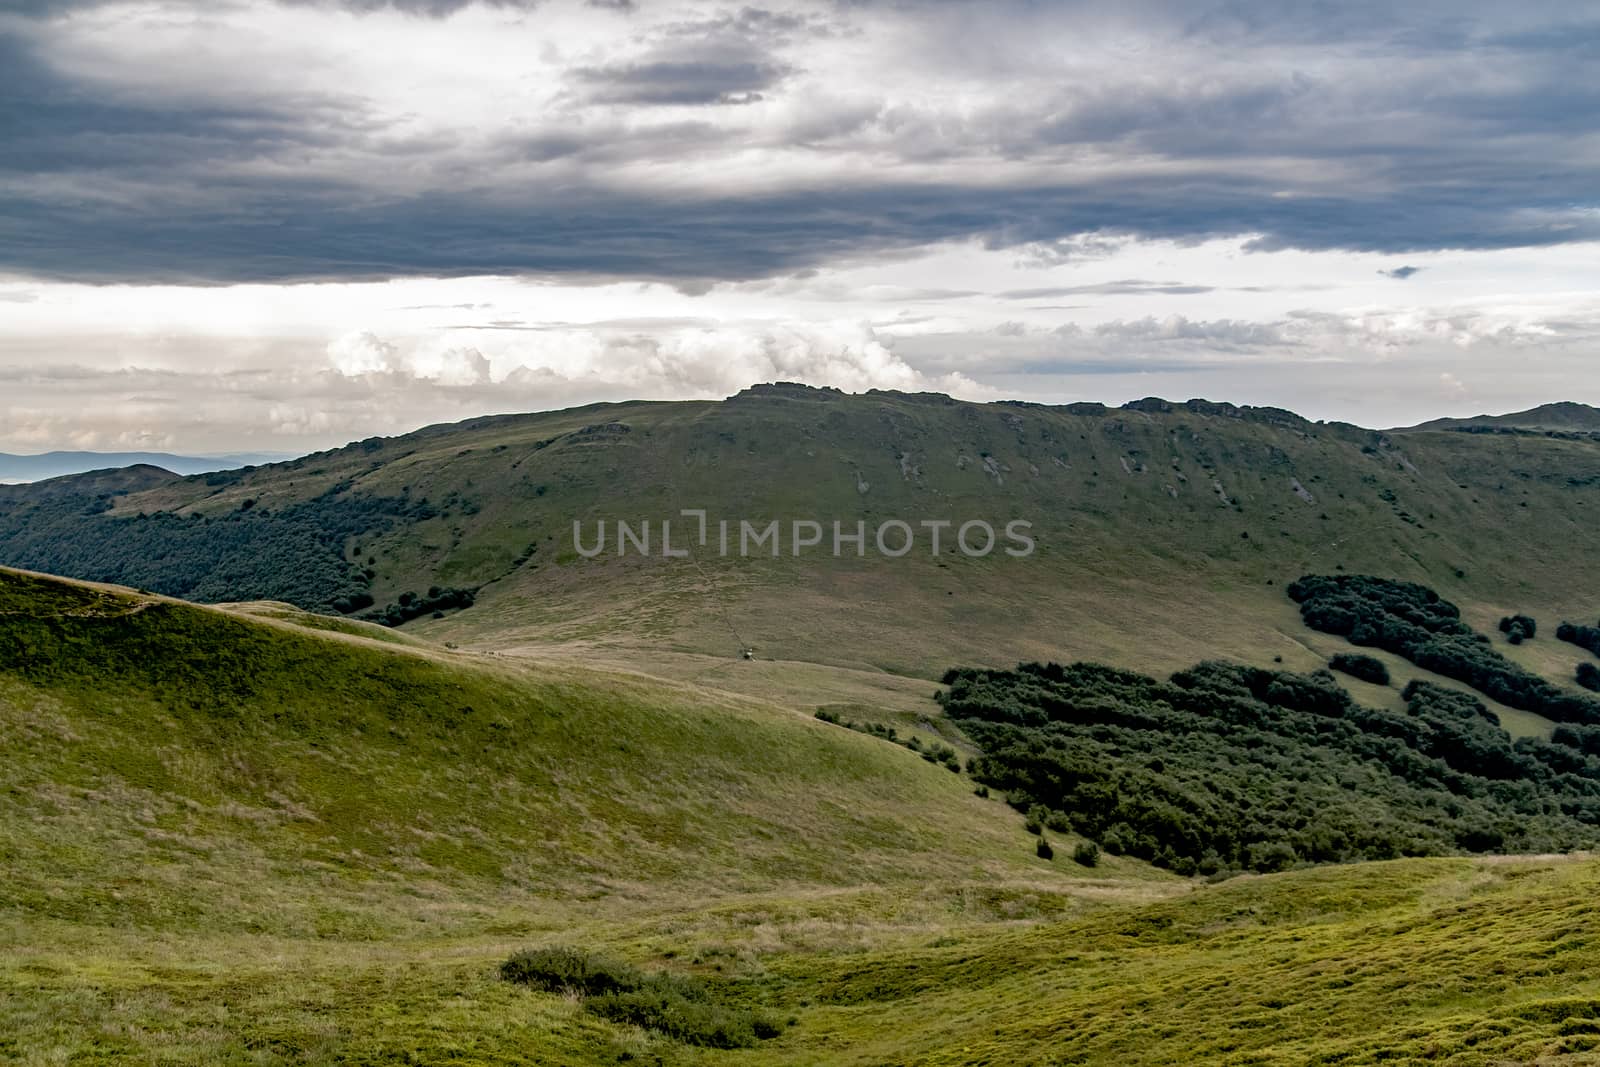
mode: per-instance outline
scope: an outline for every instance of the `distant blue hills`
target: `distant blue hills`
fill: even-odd
[[[32,482],[90,471],[141,465],[155,466],[180,475],[189,475],[283,461],[295,457],[297,453],[229,453],[211,456],[185,456],[155,452],[54,451],[36,455],[18,455],[0,452],[0,482]]]

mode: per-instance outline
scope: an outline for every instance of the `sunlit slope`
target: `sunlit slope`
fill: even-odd
[[[0,570],[0,1059],[44,1063],[840,1064],[1591,1062],[1600,1042],[1600,963],[1592,938],[1600,867],[1588,857],[1397,861],[1192,884],[1110,856],[1094,869],[1071,863],[1067,837],[1052,864],[1035,858],[1016,814],[971,794],[971,783],[898,747],[773,706],[632,675],[372,640],[361,627],[331,633],[271,604],[227,611]],[[511,987],[494,977],[499,960],[527,944],[569,944],[707,978],[722,997],[794,1020],[780,1036],[743,1052],[701,1049],[592,1016],[574,998]]]
[[[366,588],[379,608],[432,586],[477,588],[476,607],[407,624],[425,635],[483,646],[559,645],[730,657],[749,644],[763,657],[933,674],[952,662],[1092,657],[1146,670],[1175,669],[1211,655],[1284,654],[1295,630],[1280,587],[1301,573],[1343,570],[1421,580],[1470,610],[1585,616],[1595,614],[1586,561],[1600,552],[1600,446],[1595,441],[1435,432],[1380,433],[1264,409],[1148,401],[1118,409],[965,403],[938,396],[763,387],[722,402],[635,403],[473,420],[232,475],[182,479],[124,493],[43,503],[34,489],[0,499],[0,560],[210,599],[301,599]],[[902,560],[807,551],[730,560],[696,545],[696,559],[660,559],[660,523],[672,519],[677,547],[689,531],[681,509],[704,509],[711,521],[863,523],[939,520],[1031,521],[1039,548],[1030,558],[929,556],[926,539]],[[584,561],[573,549],[573,525],[652,522],[654,555],[617,558],[615,534],[602,557]],[[173,587],[191,569],[205,572],[198,584]]]
[[[970,782],[901,748],[781,709],[633,676],[511,663],[392,644],[0,570],[0,853],[5,869],[0,908],[13,915],[115,925],[370,936],[470,924],[538,899],[567,901],[722,895],[780,888],[1039,875],[1017,818],[997,803],[972,796]]]
[[[791,960],[775,965],[771,985],[816,998],[800,1048],[781,1063],[1003,1065],[1060,1064],[1593,1063],[1600,1059],[1600,948],[1594,940],[1600,864],[1591,859],[1513,859],[1398,861],[1241,879],[1183,898],[975,941],[856,957]]]

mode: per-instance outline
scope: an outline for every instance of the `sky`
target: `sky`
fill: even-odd
[[[1600,9],[1589,3],[1143,2],[836,0],[772,5],[581,0],[0,0],[0,449],[308,450],[477,415],[637,398],[717,398],[769,380],[1047,402],[1201,397],[1383,427],[1600,395]]]

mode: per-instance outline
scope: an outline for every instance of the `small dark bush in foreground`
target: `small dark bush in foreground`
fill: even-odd
[[[501,964],[500,973],[503,980],[531,986],[548,992],[575,993],[592,996],[639,988],[645,979],[643,974],[627,964],[567,948],[524,949]]]
[[[1048,840],[1041,835],[1037,840],[1036,847],[1036,855],[1040,858],[1046,860],[1052,860],[1054,856],[1054,851]]]
[[[569,948],[545,948],[520,951],[502,964],[499,972],[504,980],[551,992],[582,995],[585,1009],[612,1022],[643,1027],[686,1044],[723,1049],[745,1048],[782,1034],[784,1024],[766,1013],[717,1003],[709,986],[697,977],[660,972],[648,973],[621,962]]]
[[[783,1025],[774,1019],[746,1009],[731,1008],[686,995],[679,982],[651,983],[639,990],[596,997],[585,1002],[586,1009],[610,1021],[649,1029],[686,1044],[721,1049],[746,1048],[781,1034]]]

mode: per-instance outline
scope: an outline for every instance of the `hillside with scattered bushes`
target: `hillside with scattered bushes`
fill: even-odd
[[[1308,575],[1291,584],[1286,591],[1300,606],[1303,622],[1313,629],[1347,638],[1354,645],[1376,647],[1403,657],[1418,666],[1463,683],[1511,707],[1533,712],[1557,722],[1600,723],[1600,700],[1559,687],[1495,651],[1489,636],[1478,633],[1462,620],[1460,609],[1431,589],[1416,583],[1362,575]]]

